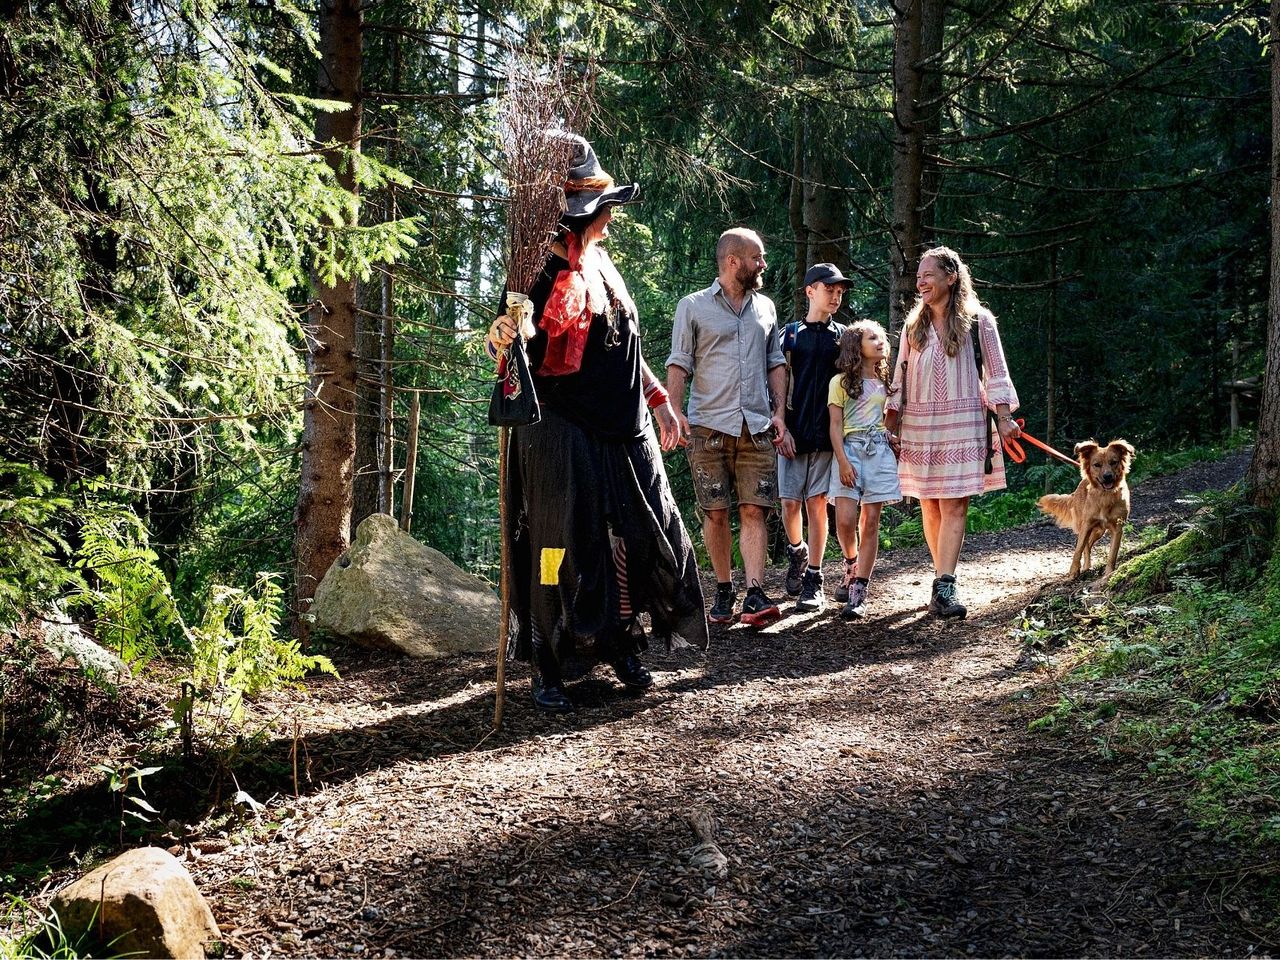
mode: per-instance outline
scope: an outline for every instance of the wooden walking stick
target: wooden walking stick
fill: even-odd
[[[522,341],[534,334],[532,310],[528,295],[548,261],[564,207],[564,188],[575,150],[573,140],[556,134],[560,129],[584,130],[592,106],[589,79],[566,74],[563,58],[543,63],[528,53],[513,51],[509,66],[500,124],[502,144],[499,167],[508,187],[506,265],[507,273],[507,313],[520,331],[500,363],[498,380],[490,407],[490,422],[499,426],[498,476],[499,490],[501,616],[496,679],[494,730],[501,727],[505,695],[505,667],[511,623],[511,582],[507,492],[510,436],[508,426],[535,423],[538,417]],[[512,413],[517,400],[521,400],[519,416]],[[527,415],[532,400],[532,416]]]

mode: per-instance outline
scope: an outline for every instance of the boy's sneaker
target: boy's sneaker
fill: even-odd
[[[848,596],[845,604],[841,611],[841,617],[846,620],[859,619],[865,617],[865,605],[868,589],[868,583],[860,578],[854,580],[848,586]]]
[[[856,558],[844,558],[843,562],[844,572],[841,582],[837,585],[833,593],[834,600],[839,603],[846,603],[849,598],[850,584],[854,577],[856,564]]]
[[[825,607],[825,598],[823,588],[823,578],[821,572],[806,570],[800,597],[796,604],[796,609],[805,612],[821,612]]]
[[[804,575],[808,565],[809,553],[807,544],[802,543],[797,547],[787,546],[787,553],[790,560],[785,579],[785,590],[788,596],[797,596],[802,592]]]
[[[749,588],[744,601],[740,617],[740,622],[753,627],[764,627],[774,622],[780,618],[781,614],[779,607],[767,597],[760,585],[756,583]]]
[[[715,600],[708,614],[708,620],[713,623],[731,623],[735,618],[736,593],[731,586],[718,586]]]
[[[928,610],[942,619],[964,619],[967,614],[966,607],[957,600],[956,581],[954,575],[944,575],[934,579],[932,587],[932,595]]]

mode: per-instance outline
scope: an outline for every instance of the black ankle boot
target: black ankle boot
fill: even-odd
[[[943,619],[964,619],[968,613],[966,607],[957,600],[956,581],[954,575],[944,575],[934,579],[932,587],[932,595],[929,607],[930,612]]]
[[[630,654],[612,663],[613,670],[618,678],[626,687],[637,690],[648,689],[653,683],[653,678],[650,672],[643,665],[637,656]]]
[[[531,681],[532,698],[535,705],[539,710],[552,713],[564,713],[573,712],[576,708],[574,704],[567,696],[561,683],[548,681],[536,672]]]

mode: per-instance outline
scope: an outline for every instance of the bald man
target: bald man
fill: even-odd
[[[734,621],[737,595],[732,582],[732,538],[729,510],[736,499],[740,523],[739,543],[748,590],[739,617],[744,624],[760,628],[779,619],[779,608],[763,591],[767,541],[766,517],[778,497],[776,454],[792,457],[795,451],[784,422],[786,370],[774,303],[760,291],[766,264],[763,242],[754,231],[738,227],[722,233],[716,248],[718,278],[707,288],[682,298],[677,308],[672,332],[672,351],[667,363],[667,388],[682,429],[691,438],[687,450],[698,503],[704,515],[703,535],[717,581],[716,599],[707,618],[715,624]],[[690,387],[687,417],[684,411],[686,386]]]

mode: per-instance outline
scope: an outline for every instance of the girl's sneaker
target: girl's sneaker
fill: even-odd
[[[847,603],[849,596],[850,584],[854,577],[856,565],[856,558],[843,558],[843,564],[844,570],[842,580],[835,588],[833,592],[833,599],[838,603]]]
[[[781,613],[778,605],[768,598],[759,584],[755,583],[749,589],[743,604],[740,621],[748,626],[757,627],[764,627],[780,619]]]
[[[861,619],[865,616],[865,605],[868,589],[868,582],[856,577],[848,587],[848,596],[845,604],[841,611],[841,617],[846,620]]]

